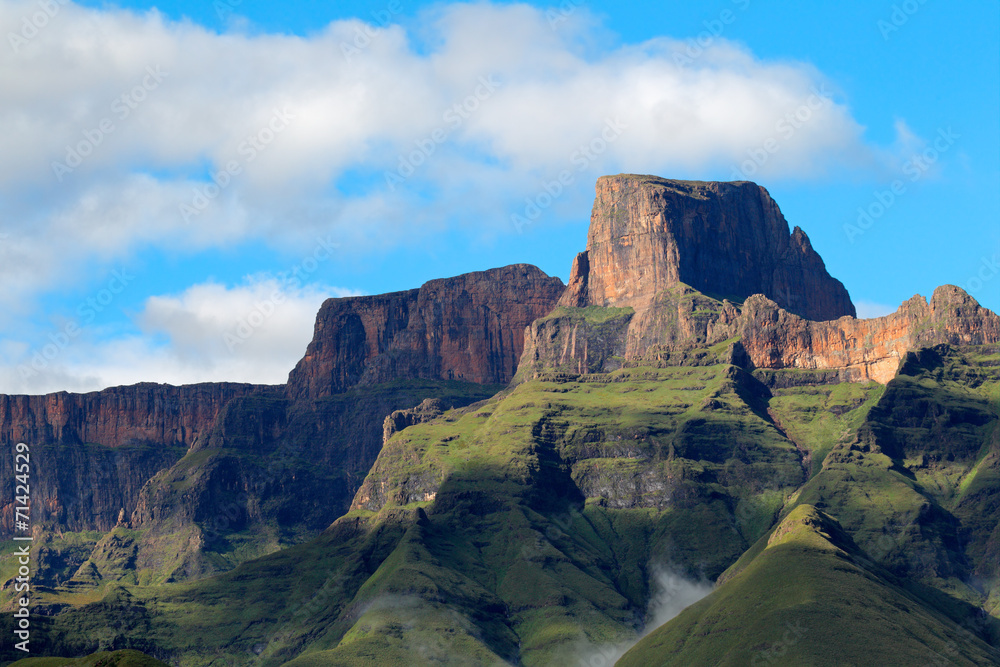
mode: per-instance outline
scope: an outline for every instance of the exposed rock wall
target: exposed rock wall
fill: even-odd
[[[874,380],[884,384],[895,376],[901,360],[908,351],[940,344],[961,345],[982,345],[1000,342],[1000,319],[958,287],[946,285],[936,289],[929,303],[923,296],[915,296],[906,302],[894,313],[883,317],[861,320],[847,317],[827,322],[807,321],[780,308],[772,301],[758,295],[745,301],[740,324],[742,342],[755,368],[836,369],[844,381],[861,381]]]
[[[114,387],[84,394],[74,394],[63,392],[44,395],[0,395],[0,443],[9,444],[22,441],[29,444],[57,442],[70,443],[97,443],[111,447],[134,443],[153,443],[188,446],[213,423],[216,416],[231,399],[259,391],[260,385],[236,383],[205,383],[180,386],[152,383],[141,383],[135,385]]]
[[[598,179],[586,251],[575,257],[568,286],[556,311],[529,327],[520,377],[545,373],[586,373],[607,371],[634,363],[693,364],[727,361],[760,369],[803,369],[823,371],[843,381],[890,381],[907,351],[940,344],[981,345],[1000,341],[1000,319],[956,286],[938,287],[930,301],[916,295],[889,316],[859,321],[843,284],[831,277],[803,231],[797,227],[791,233],[776,203],[761,186],[747,182],[730,183],[675,181],[650,176],[618,175]]]
[[[930,301],[915,295],[891,315],[869,319],[842,318],[818,323],[792,314],[761,294],[749,297],[740,308],[729,301],[719,302],[682,285],[662,291],[648,308],[634,315],[630,309],[578,309],[563,307],[529,327],[520,376],[526,378],[547,373],[602,373],[635,364],[698,365],[704,363],[731,363],[757,369],[826,371],[816,380],[851,382],[877,381],[884,384],[896,376],[901,359],[910,351],[937,345],[987,345],[1000,343],[1000,318],[957,287],[948,285],[937,288]]]
[[[183,386],[144,383],[83,394],[60,393],[45,395],[0,395],[0,440],[7,450],[19,441],[30,446],[31,467],[30,480],[33,522],[52,522],[71,530],[111,530],[122,515],[127,516],[134,510],[140,489],[155,473],[174,464],[195,441],[210,430],[217,416],[230,400],[267,389],[258,385],[229,383],[207,383]],[[13,456],[0,459],[0,531],[7,533],[13,528],[13,505],[14,489]]]
[[[548,276],[534,266],[521,264],[427,282],[420,289],[372,297],[353,297],[326,300],[317,317],[314,337],[305,355],[289,376],[288,394],[292,399],[317,398],[341,392],[352,386],[376,384],[396,379],[418,378],[468,381],[476,383],[506,383],[513,377],[522,352],[524,328],[537,318],[548,314],[565,289],[560,279]]]
[[[803,231],[797,227],[791,233],[779,209],[765,189],[751,182],[725,183],[669,180],[650,176],[618,175],[598,179],[586,251],[575,259],[568,289],[559,304],[567,306],[630,306],[640,311],[651,305],[657,293],[682,282],[709,296],[740,301],[753,294],[764,294],[789,311],[813,320],[828,320],[856,313],[844,285],[831,277]]]

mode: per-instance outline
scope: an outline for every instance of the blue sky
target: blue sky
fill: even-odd
[[[0,109],[5,127],[0,183],[0,295],[7,316],[0,325],[0,392],[82,391],[143,380],[177,383],[208,380],[282,382],[310,339],[314,312],[325,297],[413,288],[429,279],[526,261],[566,280],[573,255],[584,247],[595,179],[604,173],[637,172],[686,179],[751,179],[767,187],[791,224],[804,228],[832,274],[844,282],[863,315],[883,315],[914,294],[929,296],[938,284],[957,284],[994,311],[1000,306],[1000,16],[997,2],[919,2],[766,3],[756,0],[679,3],[491,3],[202,1],[116,4],[0,0],[0,21],[8,42],[0,47]],[[546,188],[565,170],[573,181],[529,220],[530,202],[547,203]],[[580,151],[610,125],[619,129],[599,153]]]

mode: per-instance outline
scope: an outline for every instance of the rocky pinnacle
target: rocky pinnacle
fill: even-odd
[[[630,306],[640,311],[650,306],[656,294],[682,282],[709,296],[739,302],[754,294],[763,294],[788,311],[810,320],[822,321],[856,313],[845,287],[827,273],[824,263],[800,228],[790,231],[777,205],[763,187],[749,182],[708,182],[668,180],[652,176],[619,175],[598,179],[586,251],[575,259],[568,288],[559,304],[567,306]]]

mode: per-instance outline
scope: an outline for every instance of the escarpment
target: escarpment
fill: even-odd
[[[73,530],[111,530],[121,514],[129,515],[134,509],[139,490],[151,476],[175,463],[194,442],[211,428],[217,416],[231,400],[269,390],[267,386],[235,383],[205,383],[181,386],[151,383],[143,383],[82,394],[61,392],[47,395],[0,395],[0,442],[8,446],[24,441],[30,448],[33,521],[51,523]],[[14,474],[11,456],[1,462],[3,500],[0,504],[3,532],[13,529]]]
[[[846,381],[890,381],[907,351],[940,344],[984,345],[1000,343],[1000,319],[959,288],[946,285],[936,289],[930,301],[916,295],[890,316],[856,320],[854,307],[843,285],[829,275],[805,233],[796,226],[791,233],[774,200],[757,184],[674,181],[648,176],[621,175],[599,178],[586,250],[574,259],[569,284],[555,311],[530,325],[520,378],[547,373],[595,373],[643,363],[679,365],[725,361],[756,369],[830,371],[823,376]]]
[[[328,396],[358,385],[371,385],[396,379],[417,378],[503,384],[513,377],[523,349],[524,327],[551,311],[565,288],[560,279],[548,276],[534,266],[520,264],[428,282],[418,289],[370,297],[352,297],[326,300],[317,317],[314,337],[303,358],[289,376],[288,393],[295,400]]]
[[[936,289],[929,302],[919,294],[903,303],[896,312],[882,317],[862,320],[847,317],[827,322],[812,322],[788,313],[766,298],[756,295],[744,303],[739,332],[744,346],[754,367],[773,369],[835,369],[843,381],[875,381],[885,384],[896,375],[901,359],[911,350],[943,344],[954,345],[988,345],[1000,342],[1000,317],[983,307],[957,286],[945,285]]]
[[[741,301],[753,294],[764,294],[789,311],[811,320],[828,320],[856,313],[844,285],[831,277],[803,231],[797,227],[791,233],[779,209],[765,189],[751,182],[728,183],[669,180],[651,176],[617,175],[598,179],[586,251],[575,260],[568,288],[559,305],[568,306],[628,306],[640,311],[652,305],[659,292],[682,283],[711,297]]]
[[[57,393],[44,396],[0,396],[0,439],[7,443],[26,442],[32,447],[33,521],[62,530],[110,530],[119,524],[143,530],[155,537],[198,528],[202,537],[192,537],[183,548],[210,548],[212,540],[234,531],[252,531],[276,522],[313,531],[322,529],[344,511],[381,448],[385,416],[434,398],[459,406],[488,397],[513,376],[522,351],[525,325],[550,311],[564,289],[562,282],[529,265],[516,265],[427,282],[419,289],[382,295],[328,300],[317,316],[314,339],[284,388],[230,383],[208,383],[178,387],[149,383],[82,394]],[[11,460],[2,464],[5,498],[13,499]],[[4,531],[13,528],[13,506],[9,500],[0,505]],[[201,563],[183,563],[193,573],[206,571]],[[158,558],[164,549],[160,540],[150,548]],[[293,483],[303,492],[297,496],[287,494]]]

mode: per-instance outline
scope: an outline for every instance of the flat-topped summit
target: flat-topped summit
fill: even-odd
[[[658,292],[682,283],[710,296],[741,301],[753,294],[764,294],[788,311],[811,320],[831,320],[846,315],[855,316],[856,311],[844,286],[828,274],[823,262],[800,227],[791,231],[779,208],[764,188],[751,182],[710,182],[670,180],[653,176],[625,174],[598,178],[586,251],[574,260],[569,286],[560,303],[566,306],[630,306],[641,311],[650,305]]]
[[[303,358],[289,375],[288,395],[296,399],[324,397],[360,385],[370,385],[402,379],[424,378],[482,383],[506,383],[513,377],[522,352],[525,326],[551,311],[565,288],[561,280],[525,263],[429,281],[418,289],[373,296],[327,299],[317,315],[314,336]]]

